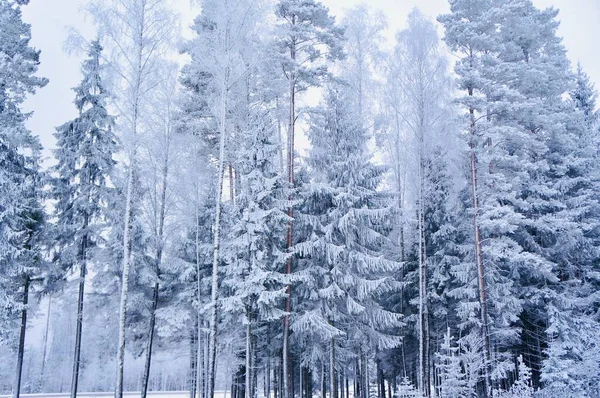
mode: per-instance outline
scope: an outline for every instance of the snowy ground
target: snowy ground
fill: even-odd
[[[153,398],[189,398],[189,391],[172,391],[170,392],[148,392],[147,396]],[[70,393],[40,393],[38,394],[20,394],[20,398],[70,398]],[[94,392],[90,393],[86,392],[80,392],[76,395],[80,398],[110,398],[114,397],[114,392]],[[215,391],[215,398],[229,398],[229,391]],[[123,396],[127,398],[136,398],[140,397],[140,392],[124,392]],[[11,395],[0,395],[0,398],[11,398]]]

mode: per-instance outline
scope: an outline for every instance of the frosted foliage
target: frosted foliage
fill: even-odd
[[[345,397],[527,398],[600,396],[600,129],[593,75],[572,62],[558,34],[560,15],[555,8],[539,9],[537,0],[448,0],[449,12],[436,20],[416,9],[390,22],[367,1],[334,16],[324,0],[89,0],[81,11],[95,29],[92,40],[74,32],[71,43],[84,52],[70,120],[29,132],[28,98],[48,83],[37,72],[45,53],[30,47],[31,29],[22,19],[29,0],[0,0],[0,396],[90,391],[122,398],[122,391],[164,393],[174,398]],[[37,137],[55,131],[56,148],[43,148]],[[61,98],[44,102],[45,111],[60,112]],[[41,24],[32,31],[48,35]]]

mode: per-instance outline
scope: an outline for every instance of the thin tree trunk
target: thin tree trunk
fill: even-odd
[[[30,282],[30,278],[26,274],[24,284],[23,298],[22,303],[23,307],[21,311],[21,321],[19,341],[19,345],[17,355],[16,373],[12,396],[15,398],[19,398],[20,396],[21,383],[25,345],[25,341],[27,321],[28,301]]]
[[[483,351],[485,364],[484,369],[484,398],[490,397],[491,380],[490,367],[491,363],[490,358],[490,349],[489,334],[487,324],[487,307],[485,285],[485,277],[481,241],[481,237],[478,220],[479,209],[478,198],[477,173],[477,160],[475,150],[476,145],[475,140],[476,133],[475,118],[475,112],[474,108],[469,108],[470,120],[470,130],[471,135],[470,150],[470,163],[473,209],[473,220],[475,240],[476,258],[478,274],[478,283],[482,338],[484,342],[484,347]],[[473,96],[473,89],[469,87],[468,96]]]
[[[288,140],[288,180],[289,188],[293,190],[294,184],[295,128],[295,109],[296,79],[295,72],[291,71],[289,78],[289,92],[290,96],[289,113]],[[291,286],[289,283],[287,287],[286,308],[286,314],[284,318],[283,345],[283,383],[284,393],[283,398],[291,398],[291,394],[289,378],[290,374],[289,365],[289,333],[290,325],[289,314],[291,311]],[[288,216],[290,220],[288,224],[286,241],[288,253],[291,252],[293,244],[293,215],[292,198],[290,194],[288,209]],[[290,52],[290,57],[294,62],[296,58],[296,50],[295,41],[292,40]],[[286,267],[286,274],[290,275],[292,272],[292,257],[287,260]],[[295,18],[292,23],[295,24]]]
[[[146,353],[144,372],[142,377],[141,396],[142,398],[146,398],[148,389],[148,385],[150,374],[151,363],[155,324],[156,316],[156,312],[158,304],[159,294],[159,282],[156,282],[153,289],[153,298],[150,315]]]
[[[235,203],[235,189],[234,172],[231,163],[229,163],[228,168],[229,182],[230,186],[229,193],[230,199],[232,203]]]
[[[335,367],[335,342],[333,338],[330,341],[330,356],[329,361],[330,361],[329,365],[330,373],[330,398],[338,398],[337,393],[337,383]]]
[[[117,379],[115,393],[115,398],[123,398],[123,379],[125,348],[126,318],[126,311],[128,296],[128,287],[131,259],[131,231],[132,225],[131,221],[132,215],[132,204],[134,177],[134,164],[132,155],[132,161],[129,168],[127,186],[126,201],[124,238],[123,243],[124,247],[121,294],[120,306],[118,351],[117,356]]]
[[[162,260],[164,243],[164,226],[166,214],[166,199],[169,171],[169,143],[167,134],[167,142],[165,143],[166,153],[162,167],[162,180],[158,225],[158,229],[156,235],[157,240],[155,270],[155,274],[156,280],[153,291],[153,299],[151,308],[146,353],[146,358],[141,390],[141,398],[146,398],[148,389],[148,385],[150,374],[154,336],[154,332],[156,320],[156,311],[158,306],[160,287],[159,278],[160,280],[160,269],[162,264]]]
[[[211,291],[211,308],[210,329],[208,377],[207,398],[214,398],[216,362],[217,326],[218,271],[219,273],[220,247],[221,213],[221,200],[223,188],[224,169],[226,113],[228,96],[229,72],[227,69],[225,73],[221,95],[219,160],[218,164],[218,183],[216,197],[216,205],[213,244],[213,261]]]
[[[363,352],[363,356],[364,386],[363,384],[364,392],[364,396],[365,398],[369,398],[370,393],[369,390],[370,388],[369,377],[368,356],[366,350]]]
[[[198,398],[204,398],[206,394],[203,375],[206,368],[204,364],[203,353],[204,349],[202,335],[202,321],[200,312],[201,298],[201,280],[200,257],[200,211],[199,207],[200,195],[200,184],[197,185],[196,200],[196,207],[195,211],[196,215],[195,242],[196,272],[197,270],[197,304],[198,308],[196,308],[197,314],[196,325],[197,341],[197,379],[196,386]]]
[[[78,290],[77,315],[76,324],[75,345],[73,367],[71,389],[71,398],[76,398],[78,390],[78,386],[80,366],[81,343],[82,339],[83,309],[85,283],[87,254],[87,233],[82,237],[81,248],[81,255],[80,274]],[[84,231],[88,226],[88,217],[86,213],[84,217]]]
[[[199,371],[199,365],[196,361],[196,349],[197,339],[195,335],[196,330],[190,329],[189,341],[190,347],[189,356],[190,366],[188,380],[187,380],[189,392],[189,398],[195,398],[197,386],[196,385],[197,373],[195,373]]]
[[[325,365],[322,361],[321,366],[321,378],[320,382],[321,388],[321,397],[323,398],[327,398],[327,392],[325,374]]]
[[[246,398],[252,398],[252,388],[251,365],[252,346],[251,341],[251,327],[250,316],[248,313],[248,321],[246,329],[246,350],[245,354],[246,354],[245,362],[246,367],[245,382]]]
[[[40,375],[40,388],[44,387],[43,386],[44,380],[44,375],[47,356],[47,347],[49,330],[50,318],[51,308],[52,296],[49,294],[48,299],[47,315],[46,317],[45,330],[43,340],[43,348],[41,368]]]

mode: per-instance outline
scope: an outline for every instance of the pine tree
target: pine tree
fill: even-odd
[[[288,98],[289,103],[287,141],[286,149],[287,157],[287,177],[290,190],[294,188],[295,144],[295,129],[297,118],[297,95],[305,91],[310,87],[319,85],[323,78],[328,75],[327,67],[320,62],[325,59],[332,60],[338,59],[342,56],[341,50],[342,30],[336,27],[334,18],[329,15],[329,10],[320,2],[313,0],[279,0],[276,6],[276,15],[279,21],[276,34],[277,47],[285,76],[289,83]],[[284,319],[283,352],[283,398],[289,398],[291,393],[289,379],[290,375],[289,358],[289,331],[290,323],[288,315]],[[293,209],[290,202],[288,212],[287,248],[290,252],[293,245]],[[291,312],[291,286],[289,286],[286,304],[286,312]],[[286,267],[286,274],[292,274],[292,257],[289,257]]]
[[[53,194],[57,201],[55,209],[57,220],[57,231],[56,240],[60,248],[58,261],[66,274],[79,270],[76,338],[71,391],[71,397],[76,398],[79,378],[85,280],[89,258],[94,249],[102,240],[101,235],[104,229],[106,208],[114,190],[109,187],[109,180],[115,163],[113,156],[117,150],[117,139],[113,131],[115,121],[106,108],[108,95],[101,76],[103,67],[100,63],[102,49],[99,42],[95,41],[90,44],[89,57],[82,65],[83,81],[74,90],[76,94],[75,104],[79,114],[77,118],[57,128],[55,135],[58,149],[54,152],[59,164],[54,169],[58,176],[55,180]]]
[[[556,34],[556,9],[537,10],[529,0],[508,0],[497,2],[477,2],[477,7],[466,0],[452,3],[453,14],[441,18],[447,27],[447,42],[465,55],[457,67],[462,87],[468,92],[463,101],[470,115],[472,182],[474,189],[475,238],[480,272],[480,292],[486,295],[487,303],[480,299],[481,312],[487,308],[487,315],[481,317],[485,337],[492,341],[483,347],[493,347],[493,368],[492,378],[496,380],[507,379],[519,343],[525,346],[524,359],[533,372],[534,385],[539,382],[543,342],[539,340],[549,322],[546,311],[540,311],[539,304],[553,297],[559,302],[564,299],[562,281],[572,281],[579,264],[589,264],[593,251],[583,229],[588,228],[582,221],[591,214],[590,183],[582,177],[589,171],[591,157],[581,145],[581,135],[572,106],[562,99],[569,92],[571,79],[564,48]]]

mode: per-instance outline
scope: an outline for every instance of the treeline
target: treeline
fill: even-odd
[[[81,83],[73,89],[78,116],[55,129],[54,165],[43,169],[39,139],[27,129],[23,100],[48,83],[36,75],[41,53],[30,46],[30,27],[21,20],[21,8],[28,0],[0,0],[0,358],[0,389],[19,397],[20,392],[106,391],[114,389],[117,398],[126,390],[190,390],[190,397],[213,398],[216,390],[229,390],[233,398],[327,396],[331,398],[597,396],[600,391],[600,182],[599,141],[595,89],[580,66],[574,72],[557,32],[557,10],[536,8],[530,0],[451,0],[451,13],[437,17],[446,32],[441,42],[436,23],[414,9],[390,50],[385,44],[386,17],[364,5],[350,8],[338,22],[317,0],[203,0],[190,40],[181,40],[174,4],[163,0],[90,0],[84,11],[97,26],[97,38],[89,42],[75,33],[70,40],[86,52]],[[34,316],[41,341],[25,343]],[[172,61],[179,52],[183,67]]]

